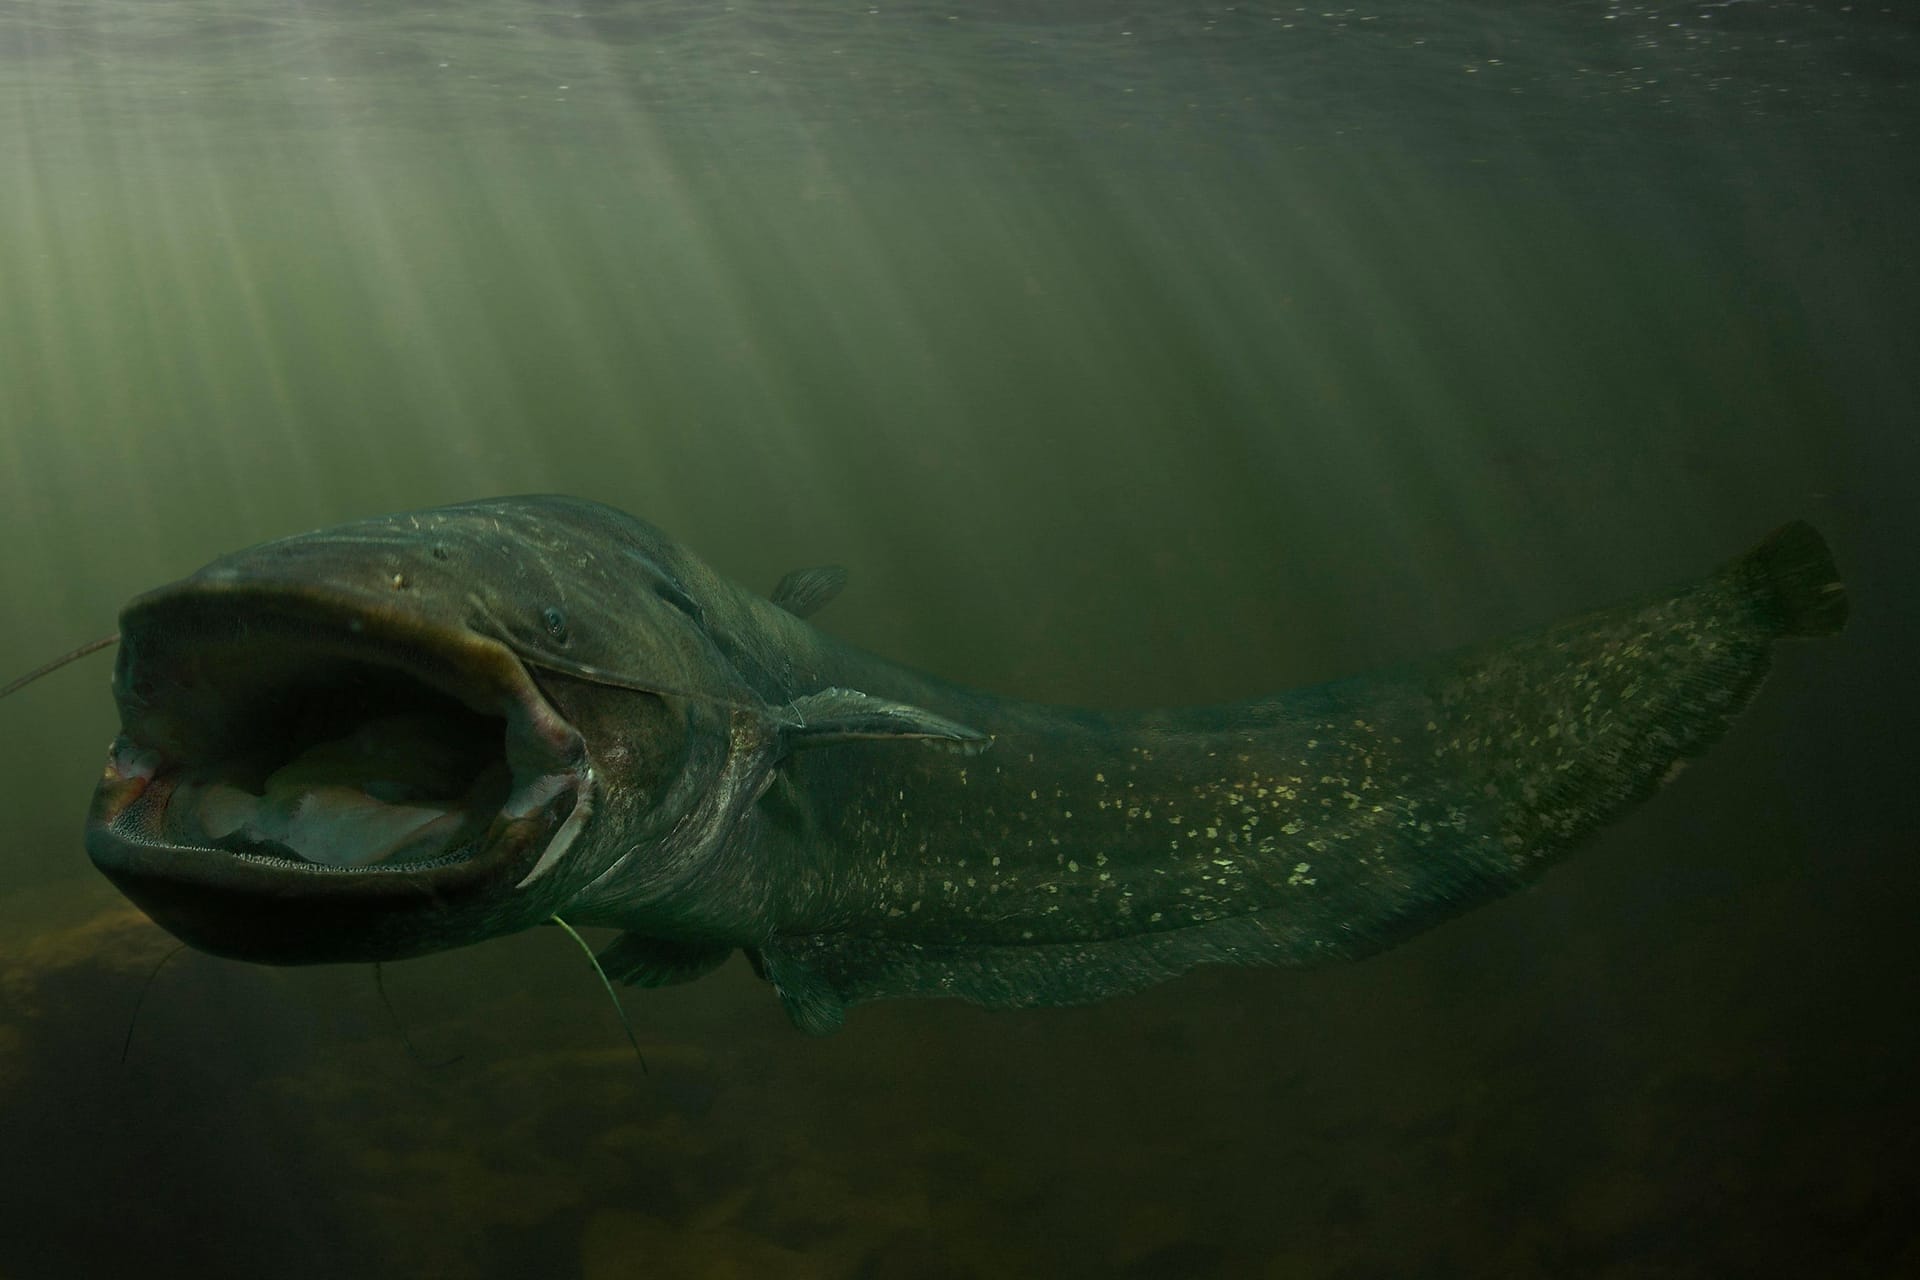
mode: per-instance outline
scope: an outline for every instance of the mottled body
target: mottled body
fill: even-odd
[[[1811,528],[1794,524],[1701,582],[1503,641],[1353,679],[1217,708],[1106,714],[1016,702],[955,686],[836,641],[803,619],[840,585],[828,570],[790,575],[770,600],[728,583],[649,525],[590,503],[531,497],[404,515],[244,552],[129,607],[120,685],[126,731],[96,806],[95,858],[169,927],[213,951],[288,962],[401,955],[522,928],[554,915],[624,931],[604,957],[615,976],[641,985],[687,980],[743,948],[805,1029],[830,1030],[850,1003],[890,996],[949,994],[996,1006],[1078,1003],[1137,988],[1206,962],[1303,964],[1369,954],[1522,884],[1713,741],[1758,686],[1777,638],[1837,630],[1846,609],[1829,554]],[[217,633],[223,654],[242,652],[228,621],[264,611],[324,632],[342,619],[391,638],[369,659],[360,638],[301,643],[418,676],[507,725],[502,811],[478,843],[372,851],[350,871],[314,868],[298,849],[188,850],[206,834],[126,798],[140,749],[232,803],[232,758],[299,779],[308,737],[264,739],[226,710],[202,737],[156,744],[150,705],[192,714],[175,620]],[[275,665],[238,681],[254,697],[299,681]],[[272,898],[275,929],[233,923],[250,899]],[[510,661],[519,670],[477,681],[434,672]],[[517,748],[523,719],[547,738]],[[249,866],[250,890],[222,867]]]

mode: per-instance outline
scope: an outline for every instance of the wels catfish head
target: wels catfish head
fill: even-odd
[[[701,600],[734,591],[649,525],[602,505],[558,496],[492,500],[376,519],[274,541],[218,559],[187,578],[140,596],[124,609],[113,689],[122,724],[88,814],[86,845],[93,862],[160,925],[200,950],[253,962],[298,963],[397,959],[482,940],[544,922],[620,866],[627,900],[691,874],[763,787],[779,720],[716,644]]]

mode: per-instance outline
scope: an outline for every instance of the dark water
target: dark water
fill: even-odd
[[[1095,1009],[993,1015],[945,1002],[861,1007],[837,1037],[802,1038],[746,967],[627,1000],[654,1070],[641,1076],[584,961],[550,930],[387,970],[410,1058],[364,969],[259,971],[186,953],[160,972],[120,1064],[134,1000],[168,943],[92,875],[77,829],[113,721],[101,658],[0,703],[0,784],[10,835],[0,906],[0,1275],[385,1276],[1887,1276],[1916,1273],[1913,965],[1917,594],[1916,27],[1894,9],[1825,3],[1288,5],[924,4],[47,3],[0,11],[0,675],[107,631],[122,600],[234,546],[367,513],[507,491],[576,491],[648,516],[745,582],[832,560],[854,575],[824,626],[960,681],[1055,701],[1134,706],[1243,697],[1363,669],[1691,576],[1796,514],[1828,532],[1855,594],[1855,623],[1840,640],[1787,652],[1755,708],[1710,758],[1534,888],[1371,962],[1318,973],[1210,971]]]

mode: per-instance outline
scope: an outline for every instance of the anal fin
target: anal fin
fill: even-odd
[[[920,944],[898,939],[832,934],[777,938],[749,954],[759,975],[773,983],[789,1016],[799,1029],[819,1035],[838,1029],[848,1006],[873,1000],[904,997],[952,997],[994,1009],[1082,1005],[1137,991],[1182,974],[1196,965],[1309,965],[1371,953],[1383,941],[1335,930],[1326,933],[1302,928],[1282,910],[1221,918],[1178,929],[1097,939],[1022,944]]]

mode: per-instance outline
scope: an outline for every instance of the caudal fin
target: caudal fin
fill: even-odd
[[[1849,612],[1847,593],[1830,550],[1821,533],[1802,520],[1781,526],[1735,564],[1752,585],[1760,611],[1774,626],[1778,635],[1808,637],[1834,634],[1844,626]]]

